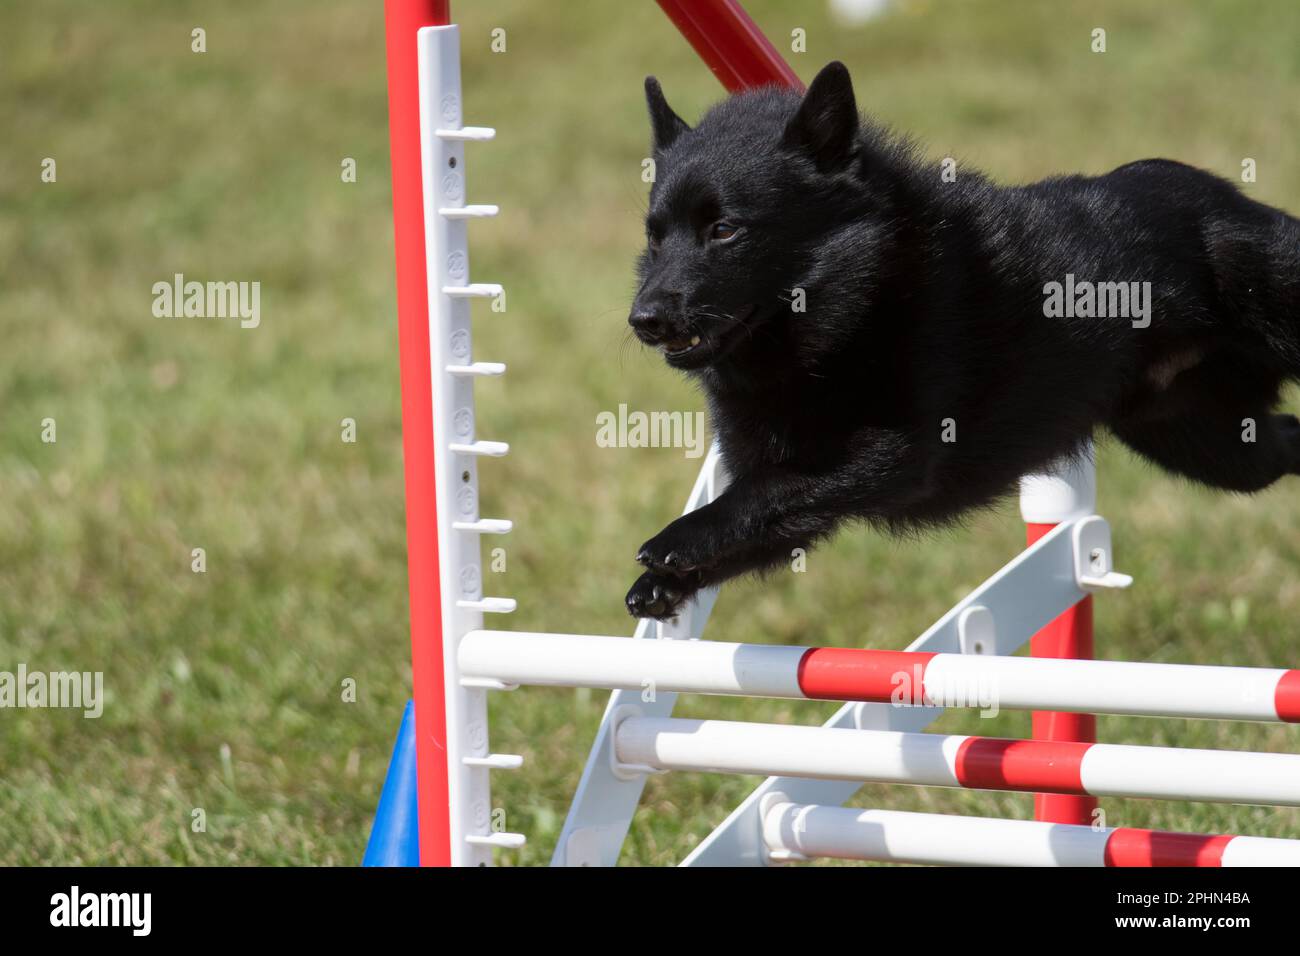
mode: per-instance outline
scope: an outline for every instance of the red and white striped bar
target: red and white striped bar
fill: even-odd
[[[801,805],[779,802],[769,807],[763,818],[763,836],[774,861],[827,858],[939,865],[1078,867],[1143,867],[1166,866],[1203,867],[1300,866],[1300,841],[1227,835],[1212,836],[1128,828],[1099,829],[1083,826],[937,814]]]
[[[1045,710],[1149,716],[1300,722],[1300,670],[1034,658],[832,648],[810,648],[699,641],[666,641],[598,636],[481,630],[468,633],[459,646],[459,663],[463,677],[522,684],[623,689],[653,688],[665,692],[874,702],[982,709]]]
[[[959,788],[1287,806],[1300,806],[1300,759],[1299,755],[1027,740],[809,726],[627,716],[617,724],[616,754],[620,764],[664,770],[718,772]]]

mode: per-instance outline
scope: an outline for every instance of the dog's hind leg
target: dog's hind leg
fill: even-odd
[[[1111,431],[1135,452],[1165,469],[1210,486],[1238,492],[1254,492],[1266,488],[1284,475],[1300,473],[1300,421],[1293,415],[1272,413],[1271,402],[1233,400],[1225,386],[1190,396],[1184,395],[1176,413],[1157,416],[1132,416],[1110,422]]]
[[[1231,418],[1223,414],[1208,418],[1185,416],[1181,418],[1112,424],[1112,431],[1135,452],[1166,469],[1210,486],[1238,492],[1252,492],[1264,489],[1286,474],[1300,473],[1300,421],[1293,415],[1274,414],[1265,409]]]

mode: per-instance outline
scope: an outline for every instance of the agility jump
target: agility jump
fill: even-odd
[[[764,774],[767,779],[683,860],[683,865],[753,865],[827,857],[919,863],[1067,866],[1300,865],[1300,841],[1228,835],[1210,836],[1088,826],[1098,795],[1300,806],[1300,756],[1097,744],[1092,713],[1300,722],[1300,670],[1091,661],[1091,594],[1132,582],[1113,568],[1109,527],[1095,512],[1095,478],[1090,458],[1022,481],[1020,502],[1030,545],[902,651],[722,644],[700,640],[717,592],[707,588],[670,621],[641,620],[632,638],[486,630],[483,615],[515,611],[513,599],[483,595],[479,536],[509,533],[511,522],[478,513],[478,460],[507,454],[506,443],[480,438],[472,400],[475,379],[505,373],[502,363],[478,360],[472,348],[471,300],[500,294],[498,284],[470,282],[467,224],[499,210],[468,202],[465,143],[492,140],[492,129],[463,125],[458,33],[442,0],[386,0],[414,685],[414,729],[405,720],[367,854],[367,864],[490,865],[493,851],[520,847],[526,836],[492,829],[490,772],[518,768],[523,758],[490,750],[486,695],[530,684],[613,690],[552,859],[552,865],[614,865],[648,774],[671,771]],[[728,90],[800,82],[734,0],[658,0]],[[864,782],[1039,793],[1037,822],[842,808]],[[672,718],[678,692],[845,701],[823,728]],[[925,734],[926,727],[948,706],[1035,710],[1034,740]],[[685,508],[689,512],[715,499],[727,482],[715,448],[707,457]],[[418,820],[418,838],[392,821],[411,805]],[[414,757],[418,784],[402,784],[408,753]],[[1032,658],[1012,658],[1032,638]]]

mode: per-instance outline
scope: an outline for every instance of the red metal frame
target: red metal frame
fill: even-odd
[[[729,92],[768,85],[783,85],[803,90],[803,84],[793,70],[750,18],[737,0],[656,0],[660,6]]]
[[[390,140],[395,241],[408,561],[408,577],[415,713],[420,860],[422,865],[450,866],[450,817],[438,551],[428,305],[422,191],[418,69],[416,37],[419,27],[450,24],[448,0],[386,0],[385,8]]]
[[[1032,637],[1030,647],[1031,656],[1045,658],[1092,659],[1094,655],[1093,602],[1090,594],[1067,610]],[[1032,739],[1040,741],[1073,742],[1096,743],[1096,716],[1088,714],[1042,711],[1034,711],[1032,715]],[[1092,825],[1098,802],[1095,797],[1074,795],[1039,793],[1035,795],[1035,819],[1044,822],[1084,825]],[[1031,545],[1054,528],[1054,524],[1031,523],[1026,525],[1027,544]]]

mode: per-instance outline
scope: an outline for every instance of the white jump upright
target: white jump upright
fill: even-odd
[[[936,864],[1075,865],[1300,865],[1300,840],[1168,833],[841,807],[864,782],[1057,794],[1300,806],[1300,756],[923,733],[945,707],[975,708],[990,716],[1005,709],[1286,722],[1300,722],[1300,670],[1012,657],[1038,631],[1089,595],[1132,582],[1113,568],[1109,526],[1094,511],[1092,456],[1078,458],[1067,472],[1024,480],[1025,514],[1054,526],[975,589],[902,651],[712,643],[700,639],[717,593],[706,590],[670,624],[639,623],[633,638],[485,629],[484,614],[513,611],[514,600],[483,596],[480,536],[509,532],[511,522],[479,514],[477,461],[507,453],[506,443],[480,439],[472,389],[477,378],[503,373],[503,364],[476,360],[472,347],[470,301],[500,294],[498,285],[470,282],[466,223],[498,212],[495,206],[465,205],[465,142],[492,138],[492,130],[462,125],[457,29],[450,26],[419,29],[419,107],[435,460],[435,489],[451,864],[489,865],[494,849],[517,849],[525,837],[494,828],[488,771],[517,768],[523,758],[490,751],[486,694],[528,684],[613,690],[552,858],[552,866],[615,865],[648,774],[667,772],[766,774],[767,779],[698,845],[682,865],[758,865],[823,857]],[[679,719],[671,715],[680,692],[843,701],[843,707],[822,727]],[[724,493],[726,478],[715,447],[706,460],[685,508],[700,508]]]
[[[508,444],[478,438],[473,383],[479,378],[503,374],[504,364],[475,361],[472,345],[471,301],[501,294],[500,285],[470,282],[467,222],[497,214],[496,205],[466,205],[465,144],[493,139],[493,129],[463,126],[457,26],[437,26],[418,30],[419,101],[435,462],[443,647],[454,648],[460,636],[483,627],[484,614],[514,611],[513,599],[483,596],[480,535],[509,533],[511,521],[480,517],[477,459],[506,455]],[[514,848],[524,844],[525,836],[492,829],[489,771],[518,768],[522,757],[488,752],[486,690],[501,686],[496,681],[461,680],[455,653],[444,653],[447,782],[450,809],[451,865],[490,865],[492,847]]]

